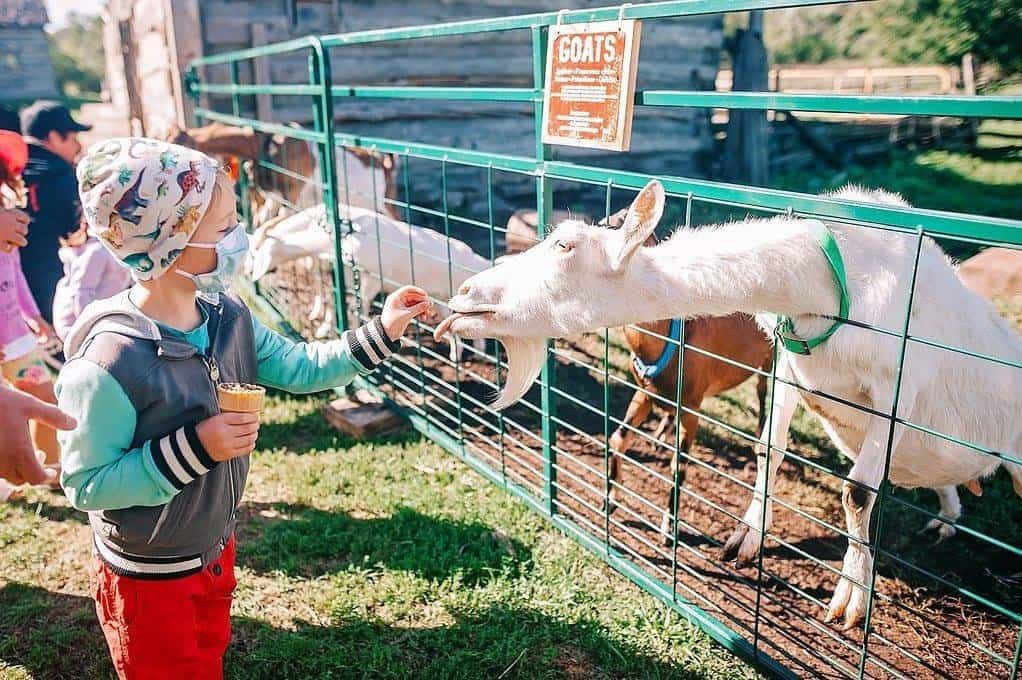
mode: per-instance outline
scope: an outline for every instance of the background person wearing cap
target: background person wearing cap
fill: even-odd
[[[14,110],[6,106],[0,106],[0,130],[5,130],[15,132],[21,134],[21,127],[18,113]]]
[[[31,219],[27,244],[22,251],[24,272],[33,295],[39,306],[46,321],[52,323],[53,299],[57,284],[63,273],[63,267],[58,255],[60,238],[68,236],[78,230],[81,214],[80,199],[73,165],[82,148],[76,134],[92,129],[74,120],[66,107],[54,101],[38,101],[20,112],[21,131],[29,145],[29,159],[23,175],[28,193],[27,211]]]

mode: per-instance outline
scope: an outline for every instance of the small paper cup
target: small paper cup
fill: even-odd
[[[221,412],[231,412],[254,413],[261,412],[265,396],[265,390],[262,386],[240,383],[222,383],[217,385],[218,402]]]

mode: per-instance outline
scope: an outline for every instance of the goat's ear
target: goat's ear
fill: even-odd
[[[640,191],[627,211],[621,229],[620,251],[611,254],[611,267],[613,271],[620,271],[634,253],[646,240],[656,227],[663,214],[665,202],[665,193],[662,184],[656,180],[652,180]]]

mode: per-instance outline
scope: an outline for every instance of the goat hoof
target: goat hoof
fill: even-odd
[[[739,524],[734,530],[726,542],[722,550],[722,559],[725,561],[737,560],[741,546],[742,545],[749,530],[749,527],[743,524]]]
[[[824,619],[824,623],[831,623],[842,617],[845,613],[850,598],[852,586],[846,579],[841,578],[836,587]]]
[[[933,545],[939,545],[944,541],[953,537],[957,532],[955,527],[937,518],[932,518],[918,533],[922,534],[926,532],[936,530],[938,537]]]
[[[865,617],[868,601],[868,588],[871,581],[872,556],[857,547],[850,547],[846,553],[842,570],[842,576],[838,581],[824,621],[828,623],[836,621],[843,617],[843,630],[851,630]],[[859,583],[868,585],[863,588]]]

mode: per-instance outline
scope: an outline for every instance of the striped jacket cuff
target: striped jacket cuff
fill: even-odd
[[[400,341],[393,341],[387,336],[380,318],[376,316],[373,320],[352,331],[344,333],[343,340],[347,345],[353,358],[366,372],[374,369],[400,347]]]
[[[194,425],[188,425],[177,430],[168,435],[150,440],[150,450],[157,468],[178,491],[198,477],[207,473],[218,464],[207,452],[202,445]]]

